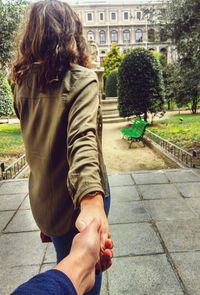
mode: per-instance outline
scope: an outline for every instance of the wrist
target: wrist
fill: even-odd
[[[85,280],[85,273],[84,264],[80,264],[80,258],[83,259],[83,257],[75,257],[69,254],[66,258],[65,258],[57,265],[54,268],[62,272],[70,279],[76,290],[78,295],[80,295],[84,293],[87,287]]]
[[[102,193],[100,192],[93,192],[88,194],[83,197],[80,203],[81,209],[83,206],[90,205],[98,206],[102,206],[104,205]]]

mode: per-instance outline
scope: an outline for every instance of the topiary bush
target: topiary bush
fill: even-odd
[[[164,100],[164,86],[162,73],[159,62],[149,51],[143,48],[136,48],[129,53],[124,59],[121,64],[118,71],[118,104],[120,116],[125,117],[130,116],[134,114],[144,114],[144,119],[147,120],[147,112],[156,113],[163,110]]]
[[[108,76],[106,80],[105,89],[105,93],[106,97],[117,97],[117,91],[118,75],[118,69],[116,69],[112,71]]]
[[[104,76],[104,81],[106,81],[107,77],[111,72],[112,71],[119,67],[124,57],[120,50],[115,43],[113,43],[105,58],[103,63],[104,69],[103,78]]]
[[[14,113],[13,106],[13,97],[10,85],[9,85],[8,81],[4,76],[2,72],[0,70],[0,116],[8,116],[13,114]]]

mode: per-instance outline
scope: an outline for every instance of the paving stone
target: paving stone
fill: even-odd
[[[7,211],[3,212],[0,212],[0,233],[8,223],[12,217],[14,215],[15,211]]]
[[[102,278],[101,294],[102,295],[109,295],[108,290],[108,276],[107,272],[104,272]]]
[[[26,194],[10,194],[12,195],[6,194],[8,195],[0,195],[0,211],[11,210],[16,210],[20,205],[23,201],[25,197]]]
[[[195,198],[191,198],[186,200],[186,204],[197,214],[200,216],[200,199]]]
[[[23,194],[23,193],[27,194],[28,192],[28,181],[26,180],[17,180],[13,181],[7,181],[2,184],[0,188],[0,195],[11,194]]]
[[[157,221],[160,220],[184,219],[189,219],[193,218],[198,217],[187,205],[185,201],[181,199],[170,199],[166,200],[147,200],[143,201],[143,204],[145,208],[152,218],[152,219]]]
[[[132,179],[130,174],[114,174],[109,176],[109,182],[110,186],[114,187],[115,186],[125,186],[125,185],[129,186],[134,184],[134,183],[133,179]]]
[[[40,273],[42,273],[46,271],[51,270],[55,265],[55,263],[46,263],[44,264],[43,264],[41,268]]]
[[[120,187],[112,187],[111,190],[111,200],[112,204],[114,202],[122,203],[120,202],[127,202],[136,200],[140,200],[140,198],[135,186],[122,186]]]
[[[155,184],[153,185],[139,185],[138,187],[142,195],[143,199],[167,199],[180,198],[181,196],[177,189],[176,188],[173,184]]]
[[[200,198],[200,183],[196,183],[192,182],[194,183],[177,183],[176,185],[178,189],[185,198]]]
[[[8,225],[4,231],[5,232],[23,232],[30,231],[39,230],[36,224],[32,215],[31,210],[18,210],[18,211],[12,220]]]
[[[40,240],[39,233],[37,232],[27,232],[25,233],[21,233],[3,234],[0,238],[0,255],[1,267],[21,266],[28,265],[41,264],[44,254],[46,245],[43,245]]]
[[[153,184],[164,183],[168,183],[169,181],[166,176],[162,171],[148,171],[150,172],[137,173],[133,173],[132,175],[137,185],[138,184]]]
[[[53,243],[48,243],[47,245],[47,249],[44,259],[44,263],[55,263],[56,261],[56,254],[55,249],[53,245]]]
[[[170,181],[174,183],[178,183],[196,182],[200,182],[200,176],[198,176],[193,172],[190,170],[181,170],[181,169],[177,171],[167,171],[165,172]]]
[[[200,250],[200,219],[189,219],[187,220],[177,220],[162,222],[158,222],[157,225],[159,232],[160,232],[165,244],[170,252],[185,251],[193,251]]]
[[[136,201],[132,202],[129,202],[117,204],[115,203],[112,204],[111,209],[109,214],[109,218],[110,224],[119,223],[139,222],[148,221],[150,220],[150,216],[145,209],[141,201]]]
[[[21,209],[24,210],[32,208],[30,206],[30,201],[29,196],[27,196],[21,205],[19,209],[20,211]]]
[[[130,295],[136,294],[139,295],[182,295],[184,294],[176,277],[172,269],[167,260],[165,255],[157,255],[153,256],[146,256],[123,258],[117,258],[113,259],[113,263],[112,270],[108,273],[109,279],[109,294],[112,295],[123,295],[121,294]]]
[[[148,223],[138,223],[136,224],[129,224],[111,225],[110,228],[115,247],[114,251],[116,256],[130,256],[147,254],[152,253],[163,253],[163,249],[161,245],[158,237],[153,229],[152,225]]]
[[[0,294],[2,295],[6,295],[11,294],[11,292],[15,290],[18,286],[25,282],[38,273],[39,269],[39,265],[30,265],[32,266],[12,267],[5,267],[1,269],[0,274]]]
[[[175,263],[179,273],[187,290],[189,295],[200,295],[200,282],[199,278],[200,260],[200,253],[198,252],[190,252],[186,253],[178,253],[172,254],[172,257]]]

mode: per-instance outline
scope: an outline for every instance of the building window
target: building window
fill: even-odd
[[[155,42],[155,30],[153,29],[149,29],[148,32],[148,41],[151,42]]]
[[[136,18],[137,20],[141,20],[142,18],[142,12],[141,11],[137,11],[136,14]]]
[[[116,12],[112,12],[111,15],[111,20],[116,20]]]
[[[128,20],[129,18],[129,13],[128,12],[124,12],[124,20]]]
[[[162,48],[161,47],[160,52],[167,60],[167,48]]]
[[[106,32],[103,30],[102,29],[99,33],[99,38],[100,44],[105,44],[106,42]]]
[[[87,13],[87,21],[92,21],[93,20],[93,16],[92,13]]]
[[[135,38],[136,42],[139,42],[137,43],[142,42],[143,42],[143,34],[141,29],[137,29],[135,33]]]
[[[116,30],[112,30],[111,33],[111,42],[118,42],[118,32]]]
[[[130,43],[130,30],[127,29],[123,31],[123,42],[126,43]]]
[[[167,33],[165,29],[161,29],[160,32],[160,41],[162,42],[166,42],[168,38],[167,35]]]
[[[87,35],[88,41],[90,41],[95,39],[95,36],[93,31],[88,31]]]
[[[104,13],[102,12],[100,12],[99,16],[99,20],[102,21],[104,20]]]

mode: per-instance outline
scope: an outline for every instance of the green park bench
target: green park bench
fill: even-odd
[[[128,141],[130,141],[129,148],[131,148],[133,142],[136,141],[142,141],[144,145],[143,137],[146,128],[149,124],[148,122],[143,120],[139,117],[136,117],[132,125],[128,127],[124,127],[120,129],[121,132],[123,136],[123,138],[127,140]]]

